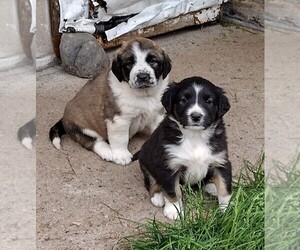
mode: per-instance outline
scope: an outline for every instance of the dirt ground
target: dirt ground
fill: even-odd
[[[17,132],[19,128],[35,116],[35,89],[36,75],[35,68],[26,66],[4,72],[0,72],[0,112],[1,116],[0,123],[0,202],[0,249],[34,249],[36,241],[35,234],[35,223],[36,215],[35,211],[36,199],[36,171],[35,150],[28,150],[21,146],[17,138]]]
[[[148,194],[143,185],[142,175],[136,162],[124,167],[103,161],[95,154],[84,149],[67,137],[63,139],[62,145],[63,149],[59,151],[52,146],[48,138],[49,129],[62,115],[66,104],[84,84],[86,80],[68,74],[60,67],[53,67],[37,73],[37,198],[37,249],[112,249],[117,243],[120,238],[137,232],[138,227],[136,223],[155,216],[158,220],[164,220],[162,210],[151,205]],[[264,39],[263,33],[252,30],[234,26],[223,27],[219,24],[202,28],[190,28],[154,38],[166,50],[173,62],[173,68],[170,75],[170,80],[180,80],[186,77],[197,75],[204,77],[226,90],[232,106],[230,111],[225,116],[229,146],[229,153],[235,173],[243,164],[243,160],[254,162],[258,159],[263,149],[264,139]],[[136,152],[146,138],[146,134],[140,134],[131,140],[129,148],[131,152]]]

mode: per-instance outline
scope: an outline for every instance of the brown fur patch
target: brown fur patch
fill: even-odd
[[[152,184],[149,189],[150,197],[153,197],[155,193],[160,193],[162,190],[160,186],[155,182],[153,183]]]
[[[131,57],[132,55],[132,51],[131,49],[134,43],[138,43],[141,49],[142,50],[151,50],[151,54],[154,54],[159,60],[163,61],[164,59],[164,52],[163,50],[158,44],[151,40],[145,38],[139,37],[122,43],[122,45],[117,52],[115,58],[117,57],[122,60],[125,60]]]
[[[128,40],[122,43],[121,47],[120,48],[117,53],[117,55],[126,54],[127,51],[131,48],[133,43],[138,43],[140,46],[142,50],[148,50],[163,51],[158,44],[151,40],[146,38],[140,37],[136,37],[136,38]]]
[[[78,127],[82,129],[90,129],[96,132],[105,139],[107,139],[107,131],[105,121],[105,119],[112,119],[115,115],[120,114],[120,110],[116,104],[115,99],[111,90],[108,85],[108,76],[110,69],[109,64],[109,60],[107,57],[106,67],[104,71],[92,80],[88,81],[71,101],[67,104],[63,118],[63,123],[66,130],[68,134],[72,137],[72,131],[74,127]]]
[[[214,175],[212,179],[214,184],[215,184],[217,191],[217,195],[220,196],[225,196],[229,195],[228,190],[227,192],[226,184],[224,179],[217,170],[214,173]]]

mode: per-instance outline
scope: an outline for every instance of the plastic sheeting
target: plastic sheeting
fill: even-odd
[[[167,1],[153,0],[148,0],[140,1],[136,0],[120,1],[116,0],[104,1],[100,1],[105,3],[105,7],[98,6],[94,16],[91,12],[91,4],[95,3],[97,6],[99,1],[83,0],[59,0],[60,6],[60,23],[59,32],[65,32],[71,28],[73,32],[82,32],[95,33],[96,30],[95,25],[102,22],[108,22],[113,17],[126,16],[132,14],[137,14],[127,20],[127,21],[119,23],[116,27],[104,30],[107,40],[110,41],[118,37],[131,31],[155,25],[174,17],[207,8],[220,5],[228,0],[172,0]]]

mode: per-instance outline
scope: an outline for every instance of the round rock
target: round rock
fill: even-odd
[[[91,78],[99,74],[104,68],[106,64],[109,59],[106,53],[93,35],[86,33],[63,33],[61,38],[60,47],[60,54],[62,63],[62,67],[70,74],[85,78]]]

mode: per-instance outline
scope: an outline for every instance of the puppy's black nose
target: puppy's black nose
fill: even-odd
[[[148,73],[139,73],[137,76],[138,80],[142,82],[146,82],[149,81],[150,77]]]
[[[192,114],[190,115],[193,122],[199,122],[202,116],[201,114],[197,112],[192,112],[194,113],[190,113]]]

